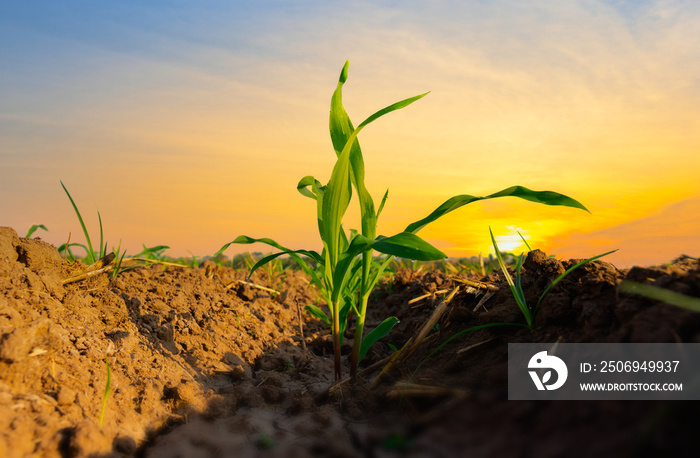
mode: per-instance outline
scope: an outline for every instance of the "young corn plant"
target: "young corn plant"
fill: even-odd
[[[568,269],[549,284],[540,297],[534,307],[530,307],[527,303],[524,292],[521,285],[521,269],[523,261],[524,253],[521,253],[518,259],[515,270],[515,280],[511,277],[506,264],[495,240],[493,233],[489,227],[490,234],[499,265],[510,288],[516,302],[526,320],[527,325],[530,329],[534,329],[534,321],[537,313],[542,302],[552,288],[573,271],[579,267],[589,262],[610,254],[618,250],[613,250],[584,260],[574,265]],[[529,244],[522,238],[529,250],[530,248]]]
[[[309,175],[299,181],[297,189],[302,195],[315,200],[317,209],[317,225],[323,249],[320,253],[312,250],[291,250],[268,238],[255,238],[242,235],[222,247],[217,254],[222,252],[232,244],[249,244],[260,242],[276,248],[279,252],[263,257],[252,268],[250,272],[286,253],[311,277],[313,284],[317,286],[328,306],[330,318],[319,309],[312,312],[331,326],[334,348],[335,380],[341,380],[341,337],[351,310],[356,314],[355,331],[350,368],[351,377],[356,375],[358,365],[372,344],[388,333],[398,320],[394,317],[389,317],[370,333],[364,336],[364,326],[370,294],[394,256],[421,261],[430,261],[445,258],[445,254],[418,236],[417,232],[433,221],[467,204],[482,200],[510,196],[548,205],[559,205],[587,210],[581,203],[567,196],[551,191],[535,191],[519,186],[513,186],[487,196],[457,195],[447,200],[427,216],[409,225],[401,232],[388,237],[377,234],[377,222],[388,196],[387,190],[377,208],[365,185],[365,172],[363,156],[357,136],[364,128],[386,114],[404,108],[427,95],[421,94],[390,105],[376,112],[354,127],[342,103],[342,89],[347,79],[349,62],[345,62],[331,100],[329,127],[331,139],[336,155],[336,161],[326,185]],[[341,222],[349,205],[353,189],[358,195],[362,231],[346,233]],[[387,255],[378,263],[373,257],[374,251]],[[312,260],[317,269],[311,268],[306,260]]]

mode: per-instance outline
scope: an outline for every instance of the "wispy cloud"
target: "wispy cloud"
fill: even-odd
[[[173,197],[185,192],[179,184],[198,176],[198,185],[187,189],[187,199],[226,205],[217,195],[226,194],[234,201],[252,202],[250,209],[229,205],[230,225],[219,232],[253,229],[251,209],[263,207],[262,195],[280,195],[274,210],[302,207],[293,189],[297,179],[309,172],[324,179],[333,156],[326,133],[329,97],[345,57],[351,59],[351,76],[346,89],[346,105],[355,122],[386,104],[431,89],[429,98],[363,132],[370,189],[377,193],[392,189],[384,220],[388,229],[405,227],[408,210],[428,211],[454,193],[488,193],[514,183],[566,192],[587,204],[594,215],[567,218],[568,228],[554,224],[555,212],[529,208],[501,218],[503,224],[530,227],[545,221],[558,231],[594,231],[639,218],[665,204],[700,192],[696,174],[700,167],[700,44],[691,38],[700,27],[700,5],[694,2],[655,1],[473,2],[411,0],[403,2],[214,2],[174,5],[167,2],[122,2],[106,5],[89,2],[5,2],[0,7],[0,59],[5,63],[0,70],[2,180],[12,196],[23,183],[52,196],[57,176],[74,177],[96,202],[113,201],[113,189],[101,187],[103,169],[118,174],[126,185],[142,190],[152,178]],[[36,205],[37,216],[56,203],[27,203],[19,196],[0,205],[1,214],[19,214],[18,207]],[[142,192],[132,213],[145,218],[163,194]],[[429,233],[452,247],[473,246],[453,228]],[[32,169],[26,164],[50,164],[20,184],[16,171]],[[206,184],[224,171],[232,178],[212,192]],[[213,210],[202,204],[191,217],[202,220]],[[298,231],[305,224],[289,220],[289,231]],[[522,208],[499,204],[492,207],[505,211]],[[197,223],[183,222],[191,234]]]

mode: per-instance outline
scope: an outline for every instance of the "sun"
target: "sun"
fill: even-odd
[[[506,226],[510,233],[509,234],[493,235],[500,251],[511,253],[528,250],[525,241],[531,238],[527,233],[528,231],[515,226]],[[491,245],[489,252],[495,254],[495,251]]]

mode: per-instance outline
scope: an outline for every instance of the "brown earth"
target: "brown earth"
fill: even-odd
[[[300,332],[298,306],[320,302],[302,272],[288,271],[272,279],[261,269],[249,282],[283,291],[280,297],[241,283],[227,290],[225,286],[247,274],[208,263],[198,268],[141,267],[121,273],[115,280],[103,274],[63,286],[62,280],[86,267],[65,262],[54,247],[39,240],[19,238],[14,230],[0,227],[0,456],[191,457],[248,456],[303,457],[308,456],[369,457],[428,456],[560,457],[607,456],[698,456],[695,440],[700,422],[697,402],[625,401],[507,401],[507,342],[700,342],[700,315],[618,291],[616,285],[625,278],[646,282],[694,296],[700,296],[700,266],[697,259],[683,257],[666,266],[621,270],[598,260],[578,269],[551,292],[537,317],[538,329],[496,327],[463,334],[436,353],[414,373],[426,356],[456,332],[478,324],[524,321],[501,276],[399,270],[372,298],[369,329],[391,314],[401,319],[395,330],[368,352],[364,368],[392,354],[388,342],[399,348],[424,325],[446,293],[460,287],[426,341],[396,371],[369,387],[383,365],[363,372],[364,380],[332,388],[332,343],[325,325],[303,312],[303,336]],[[572,264],[531,252],[524,266],[523,287],[533,303],[555,276]],[[465,288],[464,278],[496,284],[501,289],[475,311],[482,297]],[[99,426],[107,376],[105,357],[111,366],[111,384],[103,425]],[[409,380],[423,389],[401,391],[396,384]],[[409,304],[416,296],[437,293]],[[347,336],[343,354],[349,353]]]

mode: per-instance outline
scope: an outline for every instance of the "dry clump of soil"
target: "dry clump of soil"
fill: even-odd
[[[367,380],[330,389],[332,382],[332,344],[325,325],[298,310],[319,299],[302,272],[290,271],[271,279],[262,269],[249,282],[282,291],[280,296],[240,283],[224,288],[247,273],[208,264],[197,268],[142,267],[121,273],[115,280],[103,275],[64,285],[61,281],[86,267],[65,262],[53,247],[38,240],[19,238],[14,230],[0,227],[0,456],[145,456],[149,457],[240,456],[535,456],[588,456],[598,453],[617,456],[694,456],[694,435],[699,423],[696,402],[553,402],[507,401],[507,342],[700,342],[700,315],[649,300],[619,293],[616,286],[623,278],[647,282],[693,296],[700,296],[700,264],[687,256],[665,266],[622,270],[600,260],[587,264],[562,281],[543,302],[534,332],[524,328],[496,327],[463,334],[414,371],[432,350],[461,329],[485,323],[524,321],[501,276],[401,270],[373,296],[368,327],[393,314],[401,320],[392,333],[370,350],[362,366],[380,365],[363,373]],[[576,261],[561,262],[536,251],[529,254],[523,268],[523,284],[528,300],[534,303],[550,281]],[[368,388],[392,351],[387,342],[399,348],[423,327],[440,301],[459,287],[423,344],[395,370]],[[501,288],[486,301],[463,281],[482,281]],[[111,386],[103,426],[98,426],[107,377],[105,357],[111,366]],[[408,379],[420,389],[397,390]],[[347,331],[344,355],[348,352],[352,329]]]

